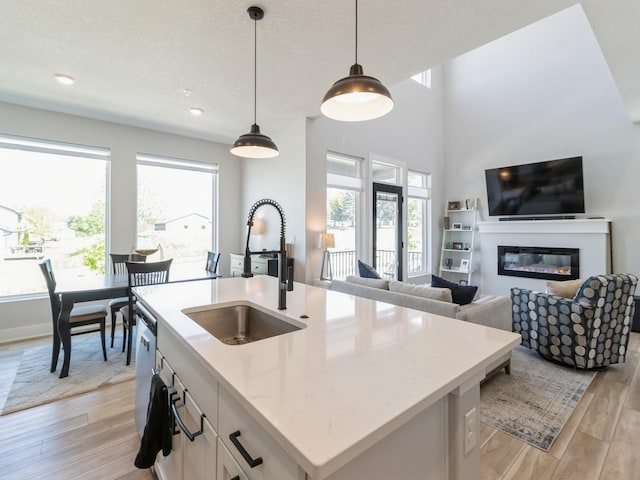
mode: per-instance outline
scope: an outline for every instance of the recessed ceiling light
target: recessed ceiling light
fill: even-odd
[[[74,77],[64,74],[58,73],[54,75],[54,76],[59,83],[66,85],[71,85],[75,83],[75,81]]]
[[[191,107],[189,110],[191,114],[195,116],[199,116],[203,114],[204,112],[204,110],[198,107]]]

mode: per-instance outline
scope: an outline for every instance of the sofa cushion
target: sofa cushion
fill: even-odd
[[[581,285],[584,283],[584,279],[574,279],[576,280],[558,281],[547,281],[546,288],[546,293],[551,295],[558,296],[565,298],[573,299]]]
[[[462,306],[472,302],[478,288],[477,286],[463,286],[434,275],[432,275],[431,285],[432,287],[447,288],[451,290],[452,302]]]
[[[380,279],[381,277],[377,271],[374,268],[358,259],[358,265],[359,273],[360,277],[369,278]]]
[[[437,300],[451,303],[452,299],[451,290],[447,288],[437,288],[426,285],[422,285],[410,284],[399,281],[389,281],[389,290],[395,292]]]
[[[361,277],[351,276],[347,276],[345,281],[359,285],[375,288],[387,290],[389,289],[389,281],[385,279],[380,279]]]

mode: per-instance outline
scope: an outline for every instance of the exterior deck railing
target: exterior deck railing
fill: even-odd
[[[354,250],[337,250],[331,252],[331,262],[333,277],[337,279],[343,279],[350,275],[357,275],[357,260]],[[381,274],[385,274],[385,265],[391,266],[395,264],[395,252],[391,250],[377,250],[376,264]],[[423,271],[422,252],[407,251],[408,274],[417,273]]]

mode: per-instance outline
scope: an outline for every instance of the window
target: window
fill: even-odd
[[[362,189],[361,170],[362,159],[329,152],[327,156],[327,233],[334,233],[335,247],[331,249],[331,262],[333,278],[342,279],[349,275],[355,274],[359,249],[360,229],[360,193]]]
[[[0,178],[0,298],[46,292],[46,285],[38,265],[39,260],[46,257],[51,259],[57,278],[104,272],[106,228],[106,198],[110,153],[108,149],[55,142],[0,134],[0,162],[2,174]]]
[[[411,77],[413,80],[422,85],[428,88],[431,88],[431,69],[424,71],[417,74]]]
[[[409,276],[422,275],[428,273],[428,258],[427,253],[428,249],[427,214],[427,202],[429,198],[429,185],[430,177],[428,174],[412,171],[408,171],[407,178],[408,190],[407,213],[407,233],[408,239],[407,262],[407,271]]]
[[[217,222],[214,215],[217,190],[217,165],[156,156],[138,154],[137,159],[137,218],[137,249],[158,249],[161,257],[174,259],[174,263],[201,262],[204,266],[207,250],[213,250],[216,236]]]
[[[398,166],[377,161],[372,161],[372,181],[378,183],[387,183],[397,185],[401,185],[402,168]]]

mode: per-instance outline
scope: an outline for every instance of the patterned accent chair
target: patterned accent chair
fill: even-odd
[[[545,358],[583,369],[592,369],[618,363],[624,363],[626,354],[634,308],[634,294],[638,280],[636,276],[629,274],[614,274],[588,277],[572,299],[552,295],[519,288],[511,288],[513,331],[522,334],[522,345],[537,351]]]

